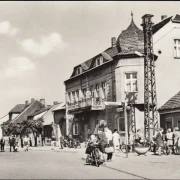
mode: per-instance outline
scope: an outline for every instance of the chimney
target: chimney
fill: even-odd
[[[111,46],[114,47],[116,46],[116,37],[112,37],[111,40]]]
[[[161,17],[161,21],[162,21],[167,18],[167,15],[162,15]]]
[[[31,100],[31,102],[32,104],[35,100],[33,97]]]
[[[27,99],[25,102],[26,107],[27,106],[29,105],[29,101]]]
[[[56,105],[60,102],[56,101],[55,100],[54,105]]]
[[[40,99],[40,103],[45,106],[45,99]]]

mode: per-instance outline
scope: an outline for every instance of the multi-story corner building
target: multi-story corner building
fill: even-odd
[[[65,81],[66,91],[67,112],[74,115],[74,120],[70,124],[71,129],[69,130],[75,134],[81,135],[85,138],[95,130],[98,124],[104,121],[110,126],[111,130],[116,128],[123,133],[125,128],[124,125],[123,111],[117,111],[117,107],[106,107],[104,102],[114,102],[118,103],[127,101],[131,106],[128,112],[128,123],[129,131],[136,132],[136,129],[140,129],[144,130],[144,50],[144,36],[143,31],[138,28],[135,24],[132,16],[132,20],[128,28],[119,35],[118,38],[112,38],[112,46],[103,52],[75,67],[72,75],[69,79]],[[176,15],[171,17],[162,16],[161,21],[153,26],[154,54],[156,69],[157,103],[158,108],[170,98],[174,93],[179,91],[179,78],[176,76],[180,73],[178,67],[180,52],[179,44],[180,34],[179,28],[180,24],[180,15]]]

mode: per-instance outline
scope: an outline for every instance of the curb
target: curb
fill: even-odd
[[[61,152],[74,153],[78,153],[79,151],[78,150],[72,151],[65,150],[55,149],[29,149],[27,150],[34,151],[46,151],[57,152]]]

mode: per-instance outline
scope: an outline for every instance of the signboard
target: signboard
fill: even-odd
[[[123,110],[123,108],[118,108],[117,107],[116,112],[122,112]]]
[[[105,106],[108,107],[113,107],[122,106],[122,103],[120,102],[104,102]]]

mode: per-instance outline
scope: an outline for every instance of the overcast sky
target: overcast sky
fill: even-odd
[[[111,37],[117,37],[121,32],[127,28],[131,21],[131,11],[133,12],[136,25],[141,28],[142,19],[140,18],[145,14],[154,14],[153,20],[154,24],[160,21],[162,15],[166,15],[170,16],[179,13],[180,2],[72,2],[45,2],[0,2],[0,94],[0,117],[6,114],[17,104],[22,104],[27,100],[32,98],[39,99],[44,98],[47,104],[51,104],[55,101],[64,101],[65,93],[64,80],[68,79],[73,71],[73,67],[87,60],[108,48],[111,44]]]

